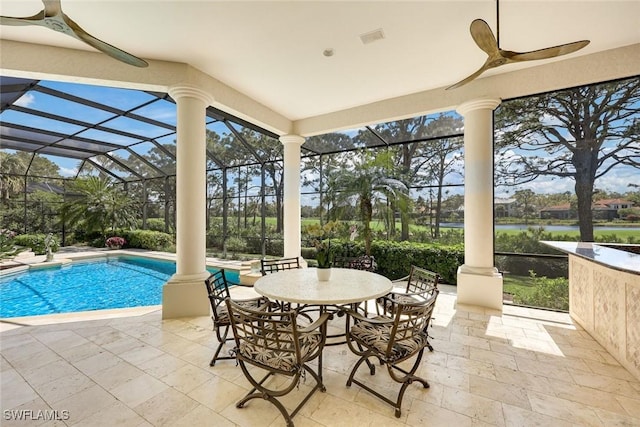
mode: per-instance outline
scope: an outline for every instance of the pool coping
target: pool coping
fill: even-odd
[[[162,311],[162,305],[145,306],[108,309],[73,312],[16,317],[0,318],[0,333],[23,327],[70,323],[85,321],[106,320],[127,317],[143,316],[152,313]]]
[[[8,269],[0,270],[0,278],[9,276],[23,272],[30,269],[34,269],[55,268],[70,264],[74,261],[96,259],[127,255],[150,259],[161,260],[176,262],[176,255],[173,253],[135,249],[102,250],[98,249],[79,252],[70,252],[54,254],[54,261],[46,261],[45,255],[36,255],[29,257],[18,257],[13,260],[3,262],[4,265],[14,265],[16,266]],[[253,269],[252,265],[260,260],[245,261],[229,260],[223,260],[216,258],[206,257],[206,267],[222,268],[236,271],[240,276],[242,271],[248,274]]]

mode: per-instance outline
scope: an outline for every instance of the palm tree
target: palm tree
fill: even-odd
[[[12,195],[22,191],[24,184],[24,178],[19,175],[24,175],[28,165],[18,156],[4,152],[0,152],[0,169],[4,172],[0,176],[0,198],[7,201]]]
[[[83,179],[79,179],[73,182],[70,192],[76,196],[64,204],[63,211],[63,219],[69,224],[84,224],[87,231],[99,231],[104,238],[108,229],[113,232],[118,228],[135,226],[137,208],[136,203],[125,193],[119,190],[110,180],[93,176]]]
[[[342,170],[335,177],[334,183],[338,203],[357,206],[363,226],[363,231],[366,255],[370,255],[371,243],[371,232],[370,223],[373,217],[374,205],[383,200],[396,201],[408,198],[408,189],[404,183],[389,176],[389,170],[383,165],[388,164],[383,157],[373,158],[363,155],[354,159],[354,167],[349,170]]]

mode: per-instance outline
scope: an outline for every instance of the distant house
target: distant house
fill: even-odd
[[[631,208],[633,206],[633,202],[621,199],[604,199],[594,202],[592,207],[593,217],[595,219],[611,220],[619,217],[618,212],[619,209]],[[540,210],[540,218],[545,219],[568,219],[575,218],[572,214],[571,208],[569,203],[559,205],[551,206]]]
[[[516,200],[512,198],[494,198],[494,214],[496,218],[505,217],[510,217],[515,216]]]
[[[597,205],[603,205],[616,210],[629,208],[633,207],[633,202],[628,200],[620,199],[603,199],[596,202]]]
[[[618,211],[620,209],[624,209],[633,207],[633,202],[627,200],[619,199],[603,199],[595,202],[592,207],[593,215],[594,219],[598,219],[609,220],[619,218]]]
[[[545,219],[571,219],[571,207],[569,203],[562,204],[548,207],[547,207],[540,210],[540,218]]]

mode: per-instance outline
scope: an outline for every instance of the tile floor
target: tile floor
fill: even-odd
[[[326,393],[316,393],[294,419],[297,426],[519,426],[640,426],[640,383],[577,325],[572,323],[568,315],[506,306],[502,314],[456,305],[455,292],[443,290],[437,302],[433,331],[435,352],[426,354],[419,373],[431,382],[430,390],[412,384],[405,396],[401,418],[395,419],[393,409],[355,386],[345,388],[346,377],[355,360],[345,345],[326,348],[324,356]],[[0,322],[0,358],[2,426],[103,426],[281,426],[285,423],[277,410],[266,401],[254,400],[241,410],[233,405],[250,388],[234,361],[221,361],[213,368],[208,366],[215,344],[209,317],[162,321],[158,307],[111,312],[97,320],[86,315],[45,317],[27,322],[30,326]],[[382,369],[372,378],[364,368],[360,377],[384,387],[393,384]],[[283,400],[291,408],[307,386],[303,384],[295,394]],[[30,420],[14,420],[18,415]]]

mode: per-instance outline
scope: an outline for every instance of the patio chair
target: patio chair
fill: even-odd
[[[377,264],[373,256],[363,255],[355,257],[343,256],[334,258],[333,266],[337,268],[343,268],[374,272],[377,270]],[[350,306],[359,307],[365,315],[368,313],[368,301],[366,301],[361,304],[353,304]],[[342,313],[338,311],[338,316],[342,316]],[[357,283],[348,285],[357,286]]]
[[[409,275],[393,281],[393,283],[400,284],[407,284],[401,288],[396,286],[388,296],[394,295],[390,298],[378,298],[376,306],[378,310],[378,314],[393,315],[396,309],[395,303],[398,301],[409,303],[423,301],[430,297],[437,290],[437,286],[440,280],[440,276],[438,274],[422,268],[412,265]],[[428,341],[427,346],[430,351],[434,351],[432,346]]]
[[[224,269],[221,269],[211,275],[205,280],[205,284],[212,311],[213,328],[215,332],[219,344],[209,365],[214,366],[217,360],[231,359],[235,359],[235,356],[219,356],[221,350],[225,343],[233,339],[233,337],[227,337],[231,324],[227,308],[224,302],[226,298],[230,298],[230,295]],[[254,308],[263,311],[269,308],[271,303],[267,298],[261,297],[251,299],[238,301],[241,305]]]
[[[352,310],[347,310],[347,342],[351,351],[360,357],[351,372],[346,384],[349,388],[353,382],[380,399],[394,407],[396,417],[401,417],[401,407],[404,394],[408,386],[415,382],[420,382],[424,388],[428,388],[429,384],[426,380],[415,375],[421,361],[425,348],[428,344],[428,328],[439,290],[435,289],[429,297],[422,301],[407,302],[405,299],[392,301],[396,309],[392,316],[379,316],[375,318],[368,318]],[[354,377],[362,363],[367,362],[371,375],[375,375],[375,366],[368,361],[369,357],[375,357],[386,367],[390,377],[401,386],[395,401],[383,395]],[[411,368],[407,370],[399,365],[403,362],[416,357]],[[393,299],[393,294],[382,298]],[[354,325],[349,327],[351,320]]]
[[[375,272],[377,268],[377,264],[373,256],[362,255],[357,257],[335,257],[333,264],[334,267],[339,268],[345,268],[361,270],[366,271]]]
[[[290,257],[292,258],[269,259],[261,259],[261,272],[263,276],[281,271],[294,269],[298,269],[302,268],[298,257]],[[291,308],[291,304],[279,301],[278,302],[283,310],[287,310]]]
[[[300,262],[298,257],[291,257],[293,258],[269,259],[261,259],[261,272],[263,276],[272,273],[284,270],[297,269],[301,268]]]
[[[254,388],[236,404],[236,408],[243,408],[248,401],[258,398],[269,401],[281,412],[288,426],[294,426],[292,419],[313,394],[318,390],[325,392],[321,369],[322,363],[321,359],[326,337],[326,322],[331,317],[328,313],[321,314],[317,320],[309,326],[301,328],[296,324],[297,315],[296,311],[277,311],[267,312],[251,309],[227,298],[226,303],[231,320],[236,346],[234,350],[237,360],[245,376]],[[299,386],[300,380],[307,377],[307,372],[316,383],[290,414],[278,398],[286,395]],[[276,373],[286,378],[285,382],[267,380]],[[318,357],[317,373],[307,364]],[[262,379],[256,379],[266,373]]]

